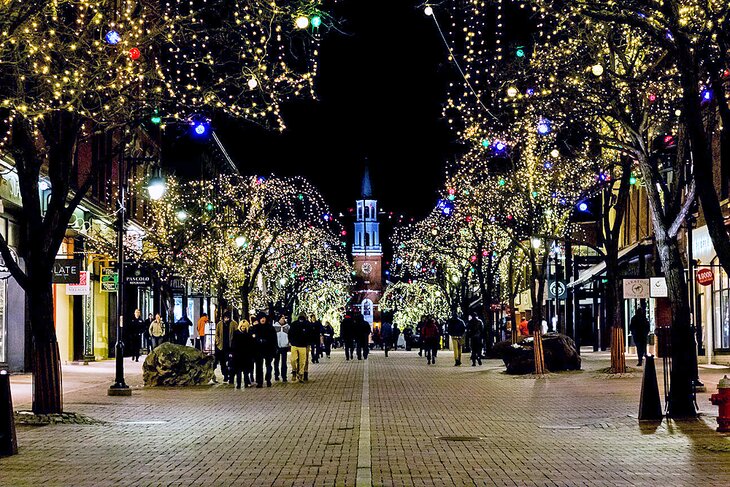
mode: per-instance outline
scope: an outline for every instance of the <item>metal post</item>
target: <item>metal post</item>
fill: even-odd
[[[118,169],[118,201],[119,205],[118,212],[117,239],[118,284],[117,291],[117,316],[115,354],[116,372],[115,381],[108,390],[108,395],[113,396],[131,396],[131,389],[126,385],[124,375],[124,350],[122,334],[123,330],[124,304],[124,241],[126,225],[126,191],[124,151],[124,145],[122,145],[122,151],[120,157]]]

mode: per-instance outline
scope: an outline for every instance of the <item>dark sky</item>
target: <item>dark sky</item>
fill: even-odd
[[[442,178],[444,163],[452,154],[452,136],[445,121],[441,119],[441,104],[446,97],[445,87],[449,69],[445,50],[431,19],[425,16],[419,0],[351,0],[338,4],[334,13],[342,33],[330,31],[322,42],[318,86],[319,101],[298,101],[287,105],[283,111],[288,128],[283,134],[266,132],[261,129],[231,124],[215,129],[232,157],[245,174],[304,175],[317,186],[334,209],[340,211],[352,206],[357,196],[365,158],[369,159],[374,191],[384,210],[408,213],[416,217],[425,215],[435,204],[437,189]]]

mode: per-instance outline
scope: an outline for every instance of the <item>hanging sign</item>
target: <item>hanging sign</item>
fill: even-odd
[[[567,295],[567,289],[566,282],[558,279],[557,283],[554,281],[550,281],[548,287],[548,299],[555,299],[557,295],[557,299],[566,299]]]
[[[91,290],[91,280],[89,271],[79,271],[80,278],[78,284],[66,284],[66,295],[89,295]]]
[[[714,281],[714,274],[711,268],[702,268],[697,270],[696,277],[697,282],[701,285],[706,286],[711,285]]]
[[[141,270],[137,268],[129,272],[125,272],[124,276],[124,280],[127,285],[142,286],[147,286],[151,284],[151,277],[145,273]]]
[[[101,267],[100,282],[101,292],[116,292],[118,288],[118,273],[116,272],[114,267]]]
[[[80,280],[80,274],[82,267],[82,263],[81,259],[57,259],[54,261],[53,268],[52,283],[57,284],[77,284]]]
[[[649,279],[623,279],[623,295],[624,299],[647,299],[651,297],[650,292],[651,283]]]
[[[665,277],[651,277],[650,280],[650,297],[655,298],[659,298],[668,297],[668,289]]]

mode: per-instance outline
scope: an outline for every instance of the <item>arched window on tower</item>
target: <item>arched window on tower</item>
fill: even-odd
[[[367,206],[365,206],[365,219],[368,219],[370,216],[370,208]]]
[[[377,218],[376,217],[376,214],[375,209],[373,205],[370,205],[370,214],[373,219]]]

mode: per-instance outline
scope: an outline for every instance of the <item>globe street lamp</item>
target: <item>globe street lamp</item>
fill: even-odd
[[[126,232],[126,205],[127,187],[126,183],[129,177],[129,172],[136,162],[143,162],[152,159],[148,158],[132,158],[125,161],[123,157],[119,160],[118,181],[118,194],[117,254],[118,270],[117,301],[117,313],[115,355],[116,372],[114,383],[108,388],[108,396],[131,396],[131,390],[125,382],[124,373],[124,346],[123,342],[124,296],[124,264],[125,260],[124,245],[124,240]],[[150,198],[158,201],[164,194],[166,190],[165,180],[157,176],[150,179],[147,188]]]

